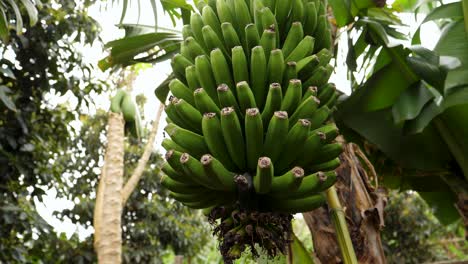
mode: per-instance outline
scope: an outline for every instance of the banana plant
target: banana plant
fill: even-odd
[[[110,50],[110,54],[106,57],[99,61],[98,65],[100,69],[104,71],[111,68],[119,68],[128,66],[139,63],[157,63],[169,59],[179,51],[180,42],[182,38],[179,31],[159,26],[157,15],[157,2],[154,0],[150,0],[154,15],[155,25],[129,24],[124,23],[125,16],[130,0],[122,0],[123,6],[122,13],[118,27],[125,30],[125,35],[123,38],[106,43],[105,48]],[[193,7],[184,0],[174,1],[168,1],[162,0],[160,2],[165,12],[167,12],[174,24],[176,19],[181,19],[187,22]],[[140,1],[137,1],[139,5],[138,11],[141,7]]]
[[[467,4],[461,1],[448,4],[435,5],[425,18],[423,23],[433,20],[441,21],[442,33],[433,52],[418,45],[420,40],[418,29],[412,40],[413,46],[392,45],[391,38],[401,38],[402,34],[395,31],[392,26],[391,16],[382,12],[377,16],[363,15],[353,26],[360,35],[355,43],[350,42],[351,48],[348,54],[348,62],[354,62],[362,53],[366,61],[373,61],[371,74],[367,75],[362,83],[356,82],[354,92],[341,103],[335,116],[341,127],[348,131],[348,138],[354,137],[359,143],[371,143],[377,150],[369,152],[376,168],[383,177],[385,185],[394,188],[417,190],[424,199],[435,208],[435,213],[442,222],[449,224],[460,217],[454,205],[460,197],[466,196],[468,175],[467,119],[468,100],[467,57],[468,46],[465,10]],[[372,45],[366,53],[361,47]],[[348,64],[349,68],[354,72],[356,65]],[[400,8],[403,1],[396,1]]]
[[[14,25],[10,24],[11,19],[15,21],[15,27],[17,35],[22,33],[23,27],[22,8],[23,6],[29,18],[29,24],[32,26],[36,24],[38,20],[38,13],[37,9],[42,7],[41,1],[24,0],[20,0],[21,6],[17,1],[11,0],[0,0],[0,37],[4,43],[8,42],[10,34],[10,28]],[[9,13],[8,10],[13,10],[13,14]]]
[[[173,74],[163,87],[171,92],[171,96],[165,110],[168,123],[165,130],[170,139],[164,140],[163,145],[167,151],[162,183],[170,192],[172,197],[190,208],[203,209],[210,222],[215,224],[215,232],[220,242],[220,250],[225,262],[232,263],[248,247],[256,257],[256,243],[270,256],[285,252],[290,240],[292,214],[312,210],[324,204],[328,198],[334,201],[334,188],[329,189],[336,181],[335,168],[341,164],[338,158],[342,151],[342,145],[334,140],[340,133],[329,118],[337,99],[336,86],[327,82],[334,68],[330,65],[332,36],[326,13],[326,3],[322,1],[237,1],[198,1],[197,6],[198,12],[192,13],[189,23],[184,26],[180,52],[171,59]],[[342,250],[347,253],[346,263],[357,263],[352,246],[347,242],[348,247]],[[341,232],[346,241],[350,242],[349,231]],[[341,216],[338,226],[345,225]]]

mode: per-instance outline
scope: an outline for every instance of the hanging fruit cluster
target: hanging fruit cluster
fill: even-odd
[[[165,110],[168,117],[168,124],[165,130],[170,137],[162,142],[167,151],[162,184],[170,191],[173,198],[191,208],[204,209],[210,220],[216,227],[214,233],[219,236],[221,253],[227,263],[238,258],[248,245],[254,254],[256,243],[271,256],[284,252],[290,238],[292,214],[312,210],[324,204],[322,192],[335,183],[336,177],[334,170],[340,163],[338,157],[342,150],[341,145],[333,141],[338,134],[337,126],[327,120],[338,96],[334,85],[327,82],[334,68],[329,63],[331,56],[331,35],[326,13],[326,4],[320,0],[212,0],[198,3],[200,13],[192,13],[190,24],[184,26],[180,54],[173,56],[172,65],[176,78],[169,85],[172,96]]]

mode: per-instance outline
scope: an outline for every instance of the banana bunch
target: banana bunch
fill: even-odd
[[[125,129],[135,136],[135,137],[140,138],[142,133],[141,126],[141,119],[137,104],[130,94],[123,90],[119,89],[116,94],[111,100],[110,110],[115,113],[122,113],[125,121]]]
[[[289,228],[278,228],[285,223],[290,226],[290,214],[313,210],[325,202],[322,192],[335,183],[336,177],[335,169],[340,163],[338,157],[342,151],[342,145],[333,141],[339,133],[335,124],[328,122],[331,111],[337,99],[336,86],[327,82],[334,68],[328,64],[332,57],[331,49],[331,33],[326,12],[326,3],[322,0],[211,0],[197,4],[200,13],[192,13],[189,25],[184,26],[180,54],[175,55],[171,62],[176,79],[170,81],[169,88],[172,95],[166,107],[168,126],[164,129],[170,138],[163,141],[162,145],[167,151],[165,164],[162,169],[166,175],[162,180],[162,185],[168,189],[172,197],[190,208],[204,209],[212,221],[219,220],[218,235],[222,241],[221,250],[227,262],[233,261],[243,250],[247,242],[258,243],[272,255],[276,255],[276,250],[283,252],[289,238],[283,235]],[[260,224],[252,214],[266,214],[270,224]],[[233,217],[233,213],[244,216],[244,220]],[[273,239],[271,245],[265,243],[265,238]],[[226,214],[217,214],[221,207]]]

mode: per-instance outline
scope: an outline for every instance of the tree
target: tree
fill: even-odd
[[[206,242],[208,231],[207,225],[201,221],[200,215],[191,211],[169,198],[166,190],[162,189],[159,183],[161,175],[160,168],[162,162],[159,153],[153,152],[135,191],[131,195],[123,209],[122,218],[122,235],[123,241],[122,256],[124,263],[161,263],[161,257],[170,247],[177,255],[194,256]],[[95,197],[95,191],[98,183],[100,172],[96,168],[104,152],[104,145],[101,141],[105,136],[106,112],[101,110],[94,116],[82,116],[83,126],[71,145],[81,147],[70,149],[72,159],[63,160],[62,166],[66,168],[65,174],[74,174],[78,171],[82,174],[73,176],[63,190],[69,200],[79,200],[72,209],[57,213],[62,218],[67,218],[78,224],[88,227],[92,226]],[[125,170],[124,180],[128,180],[135,168],[146,143],[129,135],[125,148],[124,164]],[[93,237],[89,237],[86,241],[91,242]],[[92,254],[95,260],[95,254],[89,249]],[[140,103],[145,101],[141,98]]]
[[[60,158],[64,158],[69,142],[69,136],[73,129],[69,124],[77,116],[67,107],[62,105],[56,106],[47,101],[50,94],[62,95],[69,92],[78,98],[77,111],[83,105],[91,102],[88,94],[93,91],[99,93],[105,87],[98,82],[94,82],[89,73],[91,66],[84,64],[72,41],[80,41],[84,44],[91,44],[97,39],[98,27],[95,21],[86,14],[86,9],[91,2],[77,7],[73,1],[43,1],[42,8],[38,11],[39,23],[35,23],[25,12],[21,12],[22,16],[11,6],[17,5],[11,0],[6,6],[2,5],[2,23],[7,16],[11,22],[16,24],[16,29],[6,28],[9,32],[9,42],[1,42],[0,49],[2,53],[1,66],[0,95],[1,99],[0,108],[2,114],[0,118],[0,196],[2,251],[1,257],[3,261],[19,262],[37,257],[44,249],[53,249],[35,238],[38,236],[46,238],[58,248],[67,249],[63,254],[73,252],[71,244],[57,236],[49,225],[45,223],[35,211],[34,199],[41,201],[46,189],[62,184],[61,168],[57,167],[50,168],[50,164]],[[62,8],[60,11],[53,8],[51,4],[60,4]],[[59,260],[62,252],[54,256]],[[1,36],[5,39],[7,35],[3,31]],[[20,20],[26,21],[21,28]]]
[[[92,245],[92,237],[80,242],[76,233],[69,240],[62,234],[56,234],[51,226],[38,215],[34,203],[42,201],[42,196],[50,189],[56,189],[59,197],[65,197],[73,201],[79,201],[72,210],[56,213],[61,217],[69,218],[73,222],[87,227],[91,225],[93,205],[89,197],[93,197],[95,191],[89,184],[96,184],[97,175],[95,170],[102,154],[101,141],[101,130],[105,127],[102,114],[95,118],[86,114],[86,107],[93,105],[93,97],[107,90],[107,84],[92,77],[93,66],[83,63],[75,44],[86,45],[98,40],[99,26],[87,13],[87,9],[96,1],[86,1],[77,5],[74,1],[42,1],[42,6],[37,8],[39,22],[33,25],[29,23],[29,14],[19,4],[24,22],[21,35],[9,25],[8,42],[1,43],[0,48],[3,54],[1,62],[0,107],[2,114],[0,118],[0,195],[0,235],[1,261],[18,263],[41,260],[46,263],[71,261],[75,263],[91,262],[96,259]],[[138,192],[129,199],[129,206],[124,212],[124,259],[129,263],[155,261],[167,247],[172,247],[178,254],[195,255],[199,243],[203,244],[207,231],[196,233],[187,228],[192,225],[203,226],[197,222],[198,216],[194,216],[172,200],[168,200],[166,192],[160,190],[158,175],[159,155],[151,155],[152,166],[145,173],[151,180],[140,182],[144,193]],[[77,99],[78,105],[56,104],[53,99],[65,94]],[[8,1],[5,14],[13,26],[17,16]],[[186,217],[181,219],[165,218],[173,210]],[[165,200],[164,206],[155,205],[148,198]],[[98,129],[85,132],[73,124],[83,122],[84,129]],[[136,139],[132,138],[132,152],[137,153],[140,148],[135,145]],[[128,160],[135,161],[136,155],[127,152]],[[186,233],[192,233],[189,241],[181,236]],[[142,236],[142,231],[149,235]]]

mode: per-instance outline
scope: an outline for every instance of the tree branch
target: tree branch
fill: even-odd
[[[160,102],[160,106],[157,113],[156,118],[153,123],[151,131],[143,154],[139,160],[138,164],[133,173],[123,188],[122,193],[122,205],[124,206],[126,202],[136,187],[143,174],[145,167],[148,161],[153,150],[153,146],[154,142],[158,129],[160,121],[161,116],[164,109],[164,104]]]

